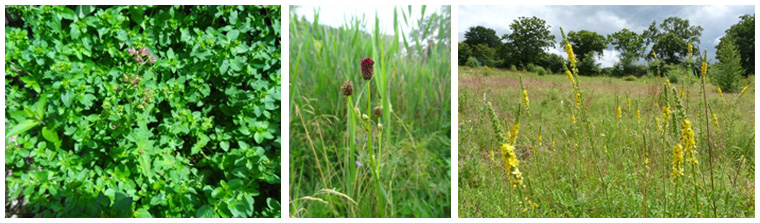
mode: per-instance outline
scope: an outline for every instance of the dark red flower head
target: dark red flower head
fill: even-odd
[[[371,58],[367,57],[361,61],[361,66],[362,76],[364,80],[371,80],[373,76],[374,70],[374,62]]]

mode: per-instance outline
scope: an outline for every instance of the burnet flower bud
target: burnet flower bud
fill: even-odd
[[[367,57],[361,61],[361,68],[362,76],[364,80],[371,80],[373,76],[374,70],[374,62],[371,58]]]
[[[345,96],[351,96],[353,91],[353,85],[351,81],[349,80],[343,83],[341,88],[342,90],[342,94]]]
[[[382,116],[383,113],[381,112],[383,112],[382,107],[378,106],[375,106],[373,109],[373,114],[376,116]]]

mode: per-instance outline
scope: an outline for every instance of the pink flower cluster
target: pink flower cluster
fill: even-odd
[[[126,51],[128,51],[130,56],[134,56],[137,62],[140,63],[146,62],[146,61],[152,64],[156,62],[157,60],[152,54],[147,47],[143,47],[138,50],[134,48],[130,48]]]

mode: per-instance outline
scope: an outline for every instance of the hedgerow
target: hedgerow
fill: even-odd
[[[6,216],[41,217],[280,217],[280,176],[280,6],[10,6],[6,8],[5,57],[5,180]]]

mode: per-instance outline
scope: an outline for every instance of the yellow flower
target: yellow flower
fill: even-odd
[[[574,79],[572,73],[568,70],[566,71],[567,77],[570,81],[572,85],[573,83],[574,85]]]
[[[524,102],[526,110],[527,109],[529,109],[529,101],[528,94],[527,90],[523,90],[522,93],[523,102]]]
[[[636,117],[637,121],[640,121],[640,111],[638,108],[636,111]]]
[[[713,112],[712,117],[714,124],[714,125],[717,129],[718,125],[718,121],[717,117],[715,113],[714,114]]]
[[[604,148],[604,152],[607,153],[608,152],[606,144],[603,148]]]
[[[523,180],[522,174],[520,172],[518,167],[519,161],[516,156],[514,150],[515,149],[512,145],[505,143],[500,148],[502,152],[502,157],[505,163],[505,167],[509,170],[510,174],[510,184],[514,187],[518,186],[518,185],[522,184]]]
[[[568,41],[565,45],[565,49],[568,55],[568,60],[570,61],[571,65],[572,68],[576,67],[576,61],[574,53],[571,45],[570,45]]]
[[[664,121],[668,121],[669,118],[671,113],[671,110],[670,110],[668,105],[667,105],[663,107],[663,117]]]
[[[707,73],[707,63],[703,61],[701,65],[701,73],[702,77],[705,77]]]
[[[580,101],[581,103],[580,99],[581,101],[580,97],[580,93],[576,93],[575,98],[576,102],[576,106],[579,110],[580,108],[580,104],[581,106]]]
[[[682,132],[682,139],[681,141],[684,145],[685,149],[685,153],[688,161],[692,164],[698,164],[696,157],[696,152],[695,147],[696,145],[694,135],[691,124],[688,118],[683,119]]]
[[[747,86],[745,86],[742,91],[739,97],[741,97],[745,94],[748,89],[749,85]]]
[[[717,90],[721,98],[723,98],[723,94],[722,91],[720,87],[718,87]]]
[[[680,89],[679,98],[683,98],[684,94],[684,93],[683,89]]]
[[[672,160],[673,158],[672,166],[672,170],[671,175],[675,178],[677,178],[683,175],[684,170],[681,165],[683,162],[683,149],[680,143],[673,147],[673,151]]]
[[[537,138],[538,144],[540,147],[542,144],[542,136],[539,134]]]
[[[655,59],[658,59],[657,55],[653,50],[652,53]]]
[[[617,117],[620,121],[622,114],[621,108],[619,105],[617,108]]]
[[[488,151],[489,155],[490,155],[491,161],[494,161],[494,153],[493,149],[492,149]]]
[[[645,157],[644,164],[647,170],[649,169],[649,165],[647,164],[649,164],[649,160],[648,157]]]
[[[512,129],[510,141],[513,144],[515,144],[516,140],[519,130],[519,122],[515,122]]]
[[[575,124],[576,123],[576,119],[574,115],[571,115],[572,124]]]
[[[690,55],[691,55],[693,51],[693,47],[692,43],[689,43],[688,46],[688,51]]]
[[[629,111],[631,106],[631,102],[630,98],[627,98],[627,108]]]

